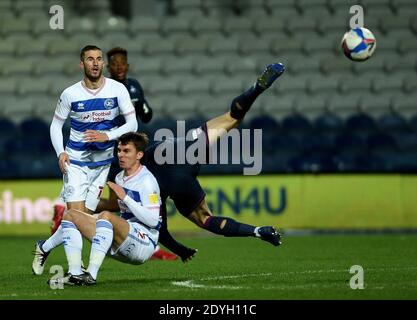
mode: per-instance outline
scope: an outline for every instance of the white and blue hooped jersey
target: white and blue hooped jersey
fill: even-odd
[[[156,179],[150,171],[146,167],[142,165],[137,172],[127,177],[124,176],[124,171],[122,171],[116,176],[115,180],[116,184],[123,187],[126,193],[130,198],[139,203],[146,208],[152,210],[156,210],[159,217],[159,224],[155,227],[150,227],[136,217],[122,200],[118,199],[118,205],[119,203],[121,217],[130,222],[136,222],[147,227],[154,237],[159,235],[159,230],[162,220],[159,213],[161,203],[159,186]]]
[[[113,157],[114,141],[100,142],[85,142],[83,137],[86,130],[97,130],[110,131],[118,128],[114,120],[119,114],[127,115],[135,112],[128,92],[124,85],[112,79],[105,77],[103,84],[100,88],[94,91],[85,87],[83,81],[78,82],[64,90],[61,95],[55,111],[55,117],[64,122],[70,115],[71,125],[70,137],[66,146],[66,151],[70,157],[71,163],[81,166],[97,167],[111,163]]]

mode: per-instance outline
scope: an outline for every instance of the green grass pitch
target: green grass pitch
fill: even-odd
[[[109,259],[105,260],[96,286],[88,287],[69,287],[53,290],[45,283],[50,276],[49,269],[53,265],[66,265],[64,251],[61,246],[51,254],[47,261],[44,275],[36,276],[31,273],[32,251],[37,238],[29,237],[0,237],[0,299],[117,299],[168,300],[173,299],[202,300],[219,299],[254,300],[261,299],[273,300],[278,299],[417,299],[417,293],[417,235],[411,234],[402,235],[340,235],[286,236],[282,246],[276,248],[255,238],[229,238],[209,236],[191,237],[177,237],[186,244],[198,248],[199,252],[192,262],[184,264],[180,261],[150,261],[141,266],[131,266]],[[361,265],[364,271],[364,289],[351,289],[349,284],[352,275],[349,271],[352,265]],[[88,262],[89,245],[84,246],[84,261]]]

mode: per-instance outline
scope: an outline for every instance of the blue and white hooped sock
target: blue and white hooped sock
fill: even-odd
[[[49,237],[44,243],[41,248],[44,252],[48,252],[52,250],[56,247],[62,244],[63,240],[63,235],[62,226],[61,224],[54,234]]]
[[[62,220],[61,225],[62,227],[63,243],[69,266],[69,272],[73,275],[79,275],[83,273],[81,269],[82,259],[82,247],[83,243],[81,234],[74,223],[70,221],[66,220]]]
[[[113,241],[113,226],[108,220],[100,219],[96,221],[96,233],[92,240],[92,244],[91,248],[89,265],[87,270],[95,280],[99,270],[105,257],[111,246]]]

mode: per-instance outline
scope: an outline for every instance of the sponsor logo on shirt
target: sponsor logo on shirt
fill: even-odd
[[[104,107],[107,109],[110,109],[114,107],[114,100],[109,98],[110,99],[105,99],[104,103]]]
[[[111,111],[102,111],[98,112],[94,111],[91,114],[93,123],[94,122],[99,122],[107,120],[110,115],[111,117]]]

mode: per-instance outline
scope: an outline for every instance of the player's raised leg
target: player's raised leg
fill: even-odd
[[[230,111],[218,117],[209,120],[206,124],[209,143],[211,145],[215,143],[220,137],[224,135],[230,130],[238,126],[255,101],[257,97],[273,84],[283,73],[285,69],[284,65],[280,63],[275,63],[267,66],[263,72],[257,79],[253,86],[232,100]]]

